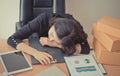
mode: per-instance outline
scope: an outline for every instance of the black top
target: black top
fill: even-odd
[[[17,44],[21,42],[22,42],[22,40],[27,38],[34,33],[38,33],[39,35],[39,37],[47,37],[48,35],[48,33],[50,25],[50,19],[54,17],[61,17],[68,18],[72,18],[72,16],[70,15],[65,14],[67,15],[60,15],[49,13],[50,14],[46,13],[43,13],[41,14],[37,17],[31,21],[29,22],[27,22],[29,23],[23,26],[25,27],[23,27],[19,30],[15,32],[12,36],[9,37],[7,42],[8,42],[9,45],[15,48],[16,48]],[[81,43],[81,49],[82,47],[81,53],[88,54],[90,52],[90,48],[88,42],[83,42],[85,43]]]

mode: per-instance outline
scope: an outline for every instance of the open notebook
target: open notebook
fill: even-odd
[[[29,45],[34,48],[39,50],[42,51],[46,52],[53,56],[54,62],[52,63],[60,63],[65,62],[62,51],[61,49],[57,48],[50,47],[46,46],[42,46],[39,41],[39,38],[33,35],[30,37],[29,38]],[[32,56],[31,55],[32,64],[39,64],[41,63],[37,60]]]

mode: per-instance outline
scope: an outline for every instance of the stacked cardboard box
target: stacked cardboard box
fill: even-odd
[[[97,22],[97,23],[93,25],[92,33],[94,38],[94,50],[95,48],[97,62],[104,64],[119,65],[120,65],[120,59],[119,61],[120,55],[120,20],[118,19],[107,16],[104,17]]]

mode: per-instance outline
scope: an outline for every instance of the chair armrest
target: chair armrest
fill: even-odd
[[[16,31],[21,29],[22,27],[22,22],[16,22],[15,26],[16,24]]]

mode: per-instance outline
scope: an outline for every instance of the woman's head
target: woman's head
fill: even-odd
[[[58,18],[54,19],[51,23],[51,25],[52,25],[49,31],[49,39],[52,40],[56,41],[58,44],[61,44],[63,48],[66,55],[71,55],[76,51],[75,46],[76,44],[81,43],[85,41],[86,41],[87,37],[87,36],[83,30],[83,29],[79,22],[76,21],[76,20],[64,18]]]

